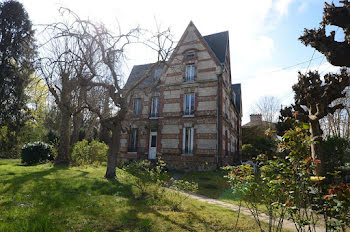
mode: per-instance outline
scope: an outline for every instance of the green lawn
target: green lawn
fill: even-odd
[[[185,173],[182,178],[189,181],[193,181],[197,183],[199,188],[198,190],[198,194],[224,201],[230,203],[239,204],[239,200],[240,196],[233,194],[231,189],[226,179],[224,178],[225,174],[223,171],[204,171],[202,172],[197,172]]]
[[[191,200],[184,202],[183,211],[173,211],[163,203],[147,200],[137,200],[134,196],[135,190],[129,182],[128,173],[118,169],[118,179],[114,181],[109,181],[103,178],[105,167],[76,167],[54,166],[50,164],[44,164],[33,166],[23,166],[19,160],[0,160],[0,231],[110,231],[233,231],[236,213],[222,208]],[[241,215],[238,231],[258,231],[253,218]]]

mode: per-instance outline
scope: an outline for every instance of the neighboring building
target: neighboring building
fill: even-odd
[[[265,129],[271,128],[269,129],[275,130],[276,126],[275,124],[271,122],[265,121],[262,120],[262,114],[251,114],[250,117],[250,122],[247,123],[242,126],[243,128],[252,127],[257,127],[267,130]]]
[[[129,104],[129,111],[123,126],[129,129],[122,133],[120,152],[119,157],[122,161],[136,159],[156,159],[157,155],[161,155],[170,169],[193,170],[211,170],[240,160],[241,148],[241,119],[242,115],[241,88],[240,84],[231,85],[231,74],[229,44],[229,36],[227,31],[206,36],[202,36],[192,22],[190,22],[168,62],[168,65],[162,65],[155,68],[148,79],[142,82],[128,100]],[[124,88],[128,89],[136,83],[150,68],[152,64],[134,66]]]

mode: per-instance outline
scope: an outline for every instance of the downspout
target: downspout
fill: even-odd
[[[221,81],[220,81],[222,78],[223,68],[221,65],[220,68],[217,72],[217,96],[216,101],[217,99],[216,110],[216,128],[217,132],[216,139],[217,137],[216,152],[216,163],[218,168],[219,166],[219,155],[221,143],[220,144],[221,139],[220,128],[220,121],[219,121],[221,114],[220,108],[221,92]]]

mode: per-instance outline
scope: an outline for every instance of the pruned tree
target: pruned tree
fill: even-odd
[[[323,133],[320,126],[320,120],[329,114],[333,114],[335,111],[344,107],[343,103],[331,105],[334,101],[345,96],[344,90],[349,84],[350,78],[350,74],[346,69],[342,69],[339,73],[330,73],[325,75],[323,80],[321,79],[320,74],[316,71],[311,71],[306,74],[299,72],[298,79],[298,83],[292,86],[295,93],[295,104],[294,109],[295,111],[294,116],[299,120],[309,123],[312,140],[316,143],[312,143],[311,150],[314,160],[318,160],[316,167],[316,175],[322,175],[322,165],[323,155],[321,144],[323,140]]]
[[[327,59],[332,65],[350,67],[350,4],[348,0],[340,1],[344,6],[335,6],[332,2],[332,4],[325,3],[323,18],[320,28],[316,29],[305,29],[304,34],[299,38],[306,46],[310,45],[318,51],[325,55]],[[345,36],[344,41],[340,42],[335,40],[335,31],[331,31],[330,35],[326,35],[326,25],[333,25],[343,29]]]
[[[345,96],[344,90],[349,84],[349,74],[346,69],[342,69],[339,74],[328,74],[324,76],[324,81],[321,80],[319,72],[310,72],[306,74],[299,73],[299,82],[294,86],[296,105],[299,109],[296,115],[301,119],[308,121],[310,125],[310,130],[313,140],[317,142],[312,145],[312,154],[314,158],[322,160],[322,152],[320,143],[322,142],[322,131],[320,127],[320,120],[329,114],[333,115],[336,111],[344,108],[344,104],[334,102]],[[299,38],[305,46],[310,45],[318,51],[325,55],[327,59],[332,65],[344,67],[350,67],[350,4],[348,0],[340,1],[343,6],[336,6],[332,4],[325,3],[323,15],[323,19],[318,29],[305,29],[303,35]],[[329,36],[326,33],[326,25],[332,25],[341,28],[344,32],[344,41],[340,42],[335,40],[335,31],[331,31]],[[322,174],[322,164],[318,164],[317,169],[317,174]],[[307,112],[302,112],[301,104],[307,107]]]

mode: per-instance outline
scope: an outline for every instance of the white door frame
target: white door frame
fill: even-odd
[[[151,159],[156,159],[157,143],[157,133],[155,130],[154,132],[150,131],[149,146],[149,151],[148,158]],[[155,145],[156,146],[152,147],[152,137],[154,136],[156,137],[155,141]]]

